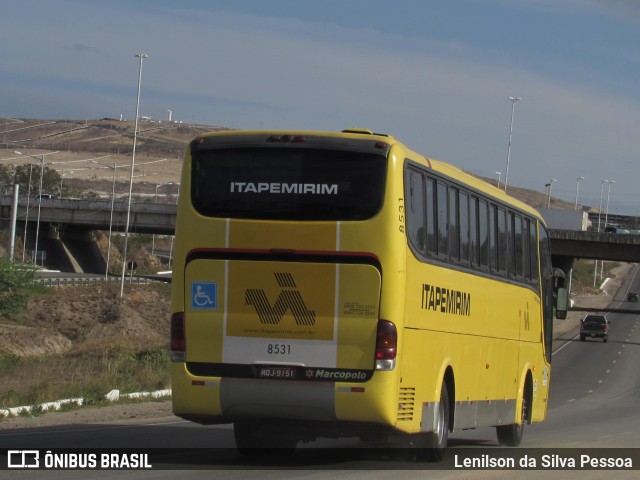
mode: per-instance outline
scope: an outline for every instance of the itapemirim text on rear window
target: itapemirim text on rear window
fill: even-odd
[[[341,150],[233,148],[194,152],[192,172],[192,202],[196,210],[203,215],[226,218],[285,220],[363,220],[372,217],[380,210],[384,193],[386,158],[380,155]]]

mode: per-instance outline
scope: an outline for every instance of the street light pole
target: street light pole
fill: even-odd
[[[27,243],[27,233],[28,223],[29,211],[31,191],[31,184],[33,165],[31,162],[30,166],[28,183],[27,202],[25,216],[25,224],[23,240],[22,258],[22,262],[24,263],[26,247]]]
[[[172,254],[174,243],[175,236],[175,232],[174,230],[174,235],[171,236],[170,248],[169,253],[169,264],[168,266],[170,271],[172,268]],[[180,192],[180,184],[178,187],[178,193],[176,199],[176,205],[178,205]]]
[[[108,241],[108,247],[106,263],[105,274],[105,282],[108,278],[110,259],[111,244],[113,217],[114,209],[115,189],[117,169],[118,167],[114,160],[113,166],[95,161],[96,160],[89,160],[93,163],[98,164],[104,166],[113,170],[112,190],[111,197],[111,206],[110,219]]]
[[[608,222],[609,205],[610,195],[611,184],[616,183],[614,182],[616,181],[612,180],[608,182],[608,187],[607,200],[605,218],[605,229],[606,229]]]
[[[148,55],[144,53],[139,53],[134,56],[139,59],[139,71],[137,95],[136,106],[136,113],[134,131],[134,136],[130,177],[129,194],[128,201],[127,216],[125,228],[125,241],[124,246],[121,279],[121,284],[120,297],[122,297],[124,292],[125,274],[127,263],[127,254],[129,231],[130,215],[131,209],[132,193],[134,173],[135,163],[135,158],[137,139],[139,116],[140,95],[141,91],[142,65],[143,59],[148,58]]]
[[[601,213],[602,209],[603,193],[603,188],[605,183],[610,183],[608,182],[610,181],[605,179],[601,181],[601,186],[600,199],[598,213],[598,227],[597,232],[600,232],[601,226]]]
[[[34,255],[33,264],[35,265],[37,264],[38,242],[39,236],[40,216],[41,212],[42,190],[43,183],[44,161],[44,154],[42,154],[41,159],[41,166],[40,179],[38,199],[38,210],[36,230],[36,234],[34,251]]]
[[[502,173],[503,172],[497,171],[496,170],[497,180],[497,188],[500,188],[500,184]]]
[[[552,184],[558,180],[555,179],[551,179],[549,183],[544,186],[548,186],[547,206],[547,207],[545,208],[550,209],[551,202],[551,198]]]
[[[615,183],[614,179],[609,181],[608,182],[608,187],[607,200],[605,218],[605,232],[607,227],[608,221],[609,206],[610,194],[611,184]],[[601,270],[600,279],[602,282],[604,267],[604,259],[601,263]]]
[[[113,218],[115,195],[115,188],[116,180],[117,166],[114,161],[113,170],[112,195],[111,196],[111,205],[110,220],[108,242],[108,248],[106,265],[105,272],[105,282],[108,278],[111,246],[112,230]]]
[[[509,171],[510,157],[512,136],[514,116],[515,106],[515,102],[523,99],[519,97],[508,97],[508,100],[512,102],[512,108],[510,126],[508,142],[508,151],[505,175],[504,190],[506,194],[507,191],[508,179]]]
[[[603,188],[605,183],[610,183],[608,182],[610,181],[605,179],[601,181],[601,186],[600,199],[598,213],[598,226],[597,231],[599,234],[601,227],[601,216],[603,196]],[[594,281],[593,285],[595,289],[597,280],[598,262],[597,258],[595,261],[594,274]]]
[[[575,209],[577,212],[578,207],[579,197],[579,191],[580,181],[585,179],[585,177],[581,176],[577,178],[576,195],[574,211]]]

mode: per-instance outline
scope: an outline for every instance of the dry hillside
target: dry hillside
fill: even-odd
[[[1,123],[6,123],[6,131],[2,132],[5,149],[0,151],[0,161],[13,164],[36,163],[40,155],[44,152],[46,164],[62,173],[65,183],[106,196],[110,194],[113,178],[113,170],[104,165],[126,166],[131,164],[134,122],[105,118],[97,120],[81,120],[0,119]],[[168,201],[166,197],[177,193],[184,149],[188,142],[203,132],[228,130],[224,127],[153,121],[141,121],[136,148],[136,163],[134,195],[150,198],[158,192],[159,201]],[[544,208],[546,195],[541,192],[510,186],[508,193],[536,208]],[[118,168],[116,195],[128,193],[129,170]],[[573,204],[553,198],[552,207],[573,209]],[[495,185],[495,179],[483,178],[487,182]]]
[[[169,286],[164,284],[144,285],[126,285],[124,297],[120,299],[119,295],[120,283],[107,285],[71,286],[51,289],[48,293],[34,297],[30,300],[26,311],[11,319],[0,319],[0,353],[24,357],[65,355],[76,356],[86,354],[98,354],[109,346],[120,345],[135,350],[143,350],[166,347],[169,339]]]

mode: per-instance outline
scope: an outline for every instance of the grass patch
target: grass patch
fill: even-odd
[[[0,356],[0,409],[26,405],[34,405],[66,398],[84,398],[85,404],[94,405],[106,403],[105,396],[110,390],[117,389],[124,393],[143,391],[151,391],[166,388],[170,385],[169,363],[170,359],[168,349],[158,348],[141,352],[121,346],[104,347],[100,355],[76,357],[65,356],[61,357],[20,358],[9,355]]]
[[[611,271],[621,265],[620,263],[608,261],[603,262],[599,261],[598,264],[598,272],[595,278],[596,280],[594,288],[594,278],[595,260],[576,260],[573,265],[572,280],[572,291],[577,292],[585,292],[592,291],[595,293],[601,282],[600,280],[601,270],[604,264],[604,270],[602,274],[603,279],[611,276]]]

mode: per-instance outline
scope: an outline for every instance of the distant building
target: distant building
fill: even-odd
[[[565,230],[586,231],[591,226],[591,222],[588,216],[588,212],[580,210],[576,211],[561,209],[540,209],[539,212],[543,217],[547,225],[550,229]]]

